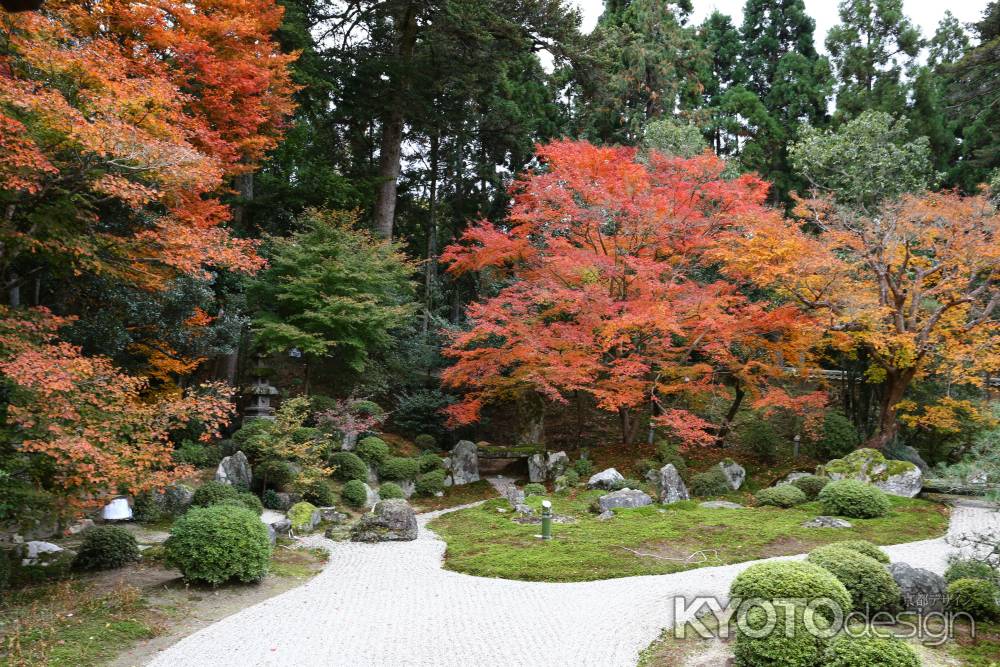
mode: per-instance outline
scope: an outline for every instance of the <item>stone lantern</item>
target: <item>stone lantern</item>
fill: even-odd
[[[263,372],[263,356],[257,356],[257,367],[253,384],[249,386],[247,393],[250,397],[250,401],[244,411],[244,423],[254,419],[274,419],[275,408],[271,404],[271,399],[279,394],[277,388],[270,384]]]

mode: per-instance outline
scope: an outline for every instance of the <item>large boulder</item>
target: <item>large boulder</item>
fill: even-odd
[[[731,459],[726,459],[718,464],[726,478],[729,485],[732,490],[738,490],[742,485],[746,477],[746,472],[744,468]]]
[[[390,499],[378,502],[371,513],[362,517],[351,529],[351,541],[361,542],[408,541],[416,539],[418,530],[416,516],[413,510],[404,499]]]
[[[683,500],[688,500],[690,496],[685,484],[676,468],[673,464],[666,464],[659,471],[660,502],[666,504],[677,502]]]
[[[126,521],[133,519],[133,511],[129,504],[127,499],[119,497],[112,500],[102,509],[101,518],[106,521]]]
[[[923,613],[943,611],[947,597],[947,583],[943,577],[928,570],[912,567],[905,563],[897,562],[889,565],[888,570],[901,590],[902,604],[904,610]]]
[[[22,566],[31,567],[36,566],[47,567],[65,564],[72,559],[73,553],[53,543],[42,541],[28,541],[21,549],[22,557],[21,562]]]
[[[177,516],[184,513],[191,505],[194,495],[194,488],[185,484],[175,483],[169,485],[161,491],[154,494],[154,500],[160,511],[166,514]]]
[[[446,461],[450,464],[451,480],[453,485],[457,486],[479,481],[478,454],[477,446],[472,441],[462,440],[455,445]]]
[[[710,509],[742,509],[745,507],[738,503],[727,501],[717,500],[715,501],[707,501],[699,503],[699,508]]]
[[[564,450],[559,452],[549,453],[547,459],[546,464],[547,474],[550,479],[554,479],[564,474],[569,467],[570,461],[568,456]]]
[[[523,489],[518,488],[513,484],[506,486],[505,495],[512,508],[516,508],[520,505],[525,504],[525,493]]]
[[[635,490],[626,488],[601,496],[598,501],[601,512],[608,511],[615,508],[636,508],[646,506],[652,504],[653,500],[649,495],[639,490]]]
[[[588,482],[588,487],[592,489],[597,488],[606,489],[610,489],[617,484],[624,481],[624,477],[614,468],[609,468],[591,476]]]
[[[367,484],[363,484],[366,492],[365,508],[373,508],[381,499],[378,491],[374,489]]]
[[[892,495],[907,497],[915,497],[922,488],[922,473],[919,467],[910,462],[894,460],[886,460],[882,453],[874,449],[865,448],[856,450],[843,458],[832,460],[818,470],[818,474],[824,474],[832,480],[854,479],[871,484]]]
[[[545,460],[543,454],[539,453],[535,453],[527,459],[529,483],[543,483],[546,478],[547,470]]]
[[[219,465],[215,474],[215,480],[228,484],[248,489],[251,485],[252,479],[252,469],[245,455],[242,451],[238,451],[234,454],[223,458]]]

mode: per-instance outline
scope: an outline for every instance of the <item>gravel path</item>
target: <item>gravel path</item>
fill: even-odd
[[[419,515],[420,537],[413,542],[376,544],[337,543],[318,537],[310,538],[311,545],[328,547],[332,555],[325,570],[303,586],[244,610],[190,636],[163,652],[151,664],[157,667],[461,666],[634,666],[640,652],[674,621],[673,598],[677,596],[712,595],[724,596],[732,579],[752,563],[705,568],[665,575],[634,577],[579,583],[541,583],[472,577],[440,569],[446,545],[425,524],[442,512]],[[890,558],[942,573],[951,548],[942,538],[887,547]],[[1000,513],[982,507],[954,508],[949,538],[973,529],[1000,528]]]

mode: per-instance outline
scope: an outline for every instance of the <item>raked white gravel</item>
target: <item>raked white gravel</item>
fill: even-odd
[[[499,667],[504,666],[631,666],[662,629],[674,624],[674,596],[726,595],[731,580],[752,562],[668,574],[576,583],[539,583],[474,577],[440,569],[446,544],[425,526],[440,512],[419,515],[419,538],[413,542],[370,544],[334,542],[315,536],[309,544],[329,548],[331,558],[323,571],[306,584],[228,617],[188,637],[158,655],[151,665],[158,667],[384,667],[417,666]],[[892,559],[941,573],[952,547],[943,538],[885,547]],[[1000,529],[1000,513],[982,507],[954,508],[948,537],[988,528]]]

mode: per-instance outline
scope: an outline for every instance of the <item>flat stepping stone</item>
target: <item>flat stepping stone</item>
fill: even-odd
[[[846,520],[834,517],[826,516],[819,516],[814,519],[805,522],[801,524],[803,527],[810,528],[851,528],[852,524]]]
[[[699,503],[699,508],[712,509],[742,509],[745,507],[738,503],[727,501],[707,501]]]

